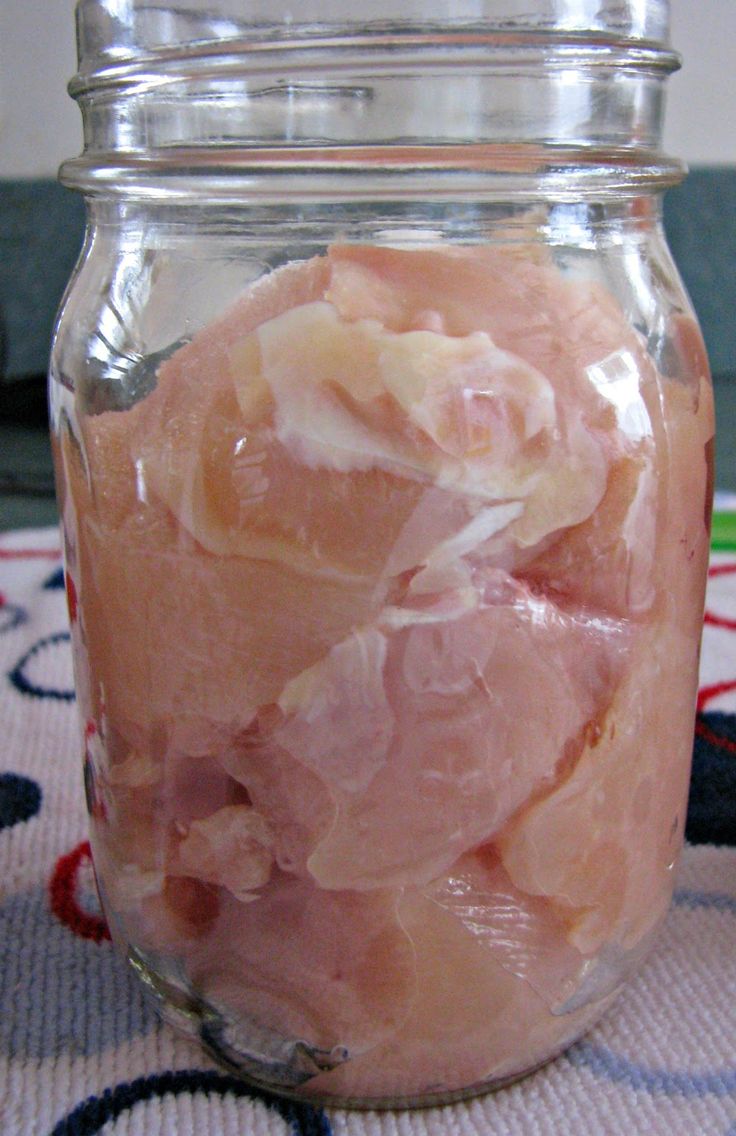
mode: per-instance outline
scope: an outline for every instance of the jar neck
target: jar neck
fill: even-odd
[[[405,25],[295,31],[289,36],[234,36],[124,53],[120,59],[97,52],[94,67],[83,62],[70,88],[83,110],[85,147],[82,157],[62,166],[62,181],[88,192],[166,193],[247,196],[413,195],[420,181],[423,194],[504,195],[512,194],[580,196],[640,191],[646,183],[658,188],[680,179],[681,166],[660,153],[666,76],[677,66],[677,57],[662,44],[598,34],[534,28],[488,28],[486,24],[414,27]]]
[[[421,247],[447,241],[457,245],[493,244],[547,250],[556,246],[598,252],[607,247],[643,252],[662,232],[662,197],[645,193],[638,196],[615,196],[599,201],[522,201],[513,195],[505,200],[483,202],[431,201],[424,196],[386,201],[376,208],[373,200],[363,209],[353,201],[301,201],[298,211],[288,199],[269,200],[264,196],[244,211],[240,204],[208,199],[206,210],[198,209],[193,237],[192,208],[200,203],[166,194],[155,202],[114,194],[91,195],[88,204],[88,235],[105,244],[108,254],[112,245],[124,256],[142,254],[158,244],[187,245],[206,236],[209,248],[229,248],[234,239],[239,250],[253,247],[259,257],[264,249],[281,246],[285,235],[309,255],[321,255],[326,245],[334,242]],[[141,240],[142,232],[156,234],[149,239]]]

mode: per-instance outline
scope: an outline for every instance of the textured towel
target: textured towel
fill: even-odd
[[[159,1022],[110,942],[96,906],[88,848],[63,585],[56,529],[0,535],[0,719],[3,740],[0,775],[0,1136],[275,1136],[638,1136],[736,1136],[736,848],[726,845],[736,840],[736,555],[716,556],[711,570],[688,838],[675,901],[657,951],[602,1023],[563,1056],[519,1084],[471,1102],[416,1112],[352,1113],[285,1104],[255,1093],[218,1070],[196,1047]]]

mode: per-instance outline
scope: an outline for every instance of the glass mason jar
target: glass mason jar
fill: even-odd
[[[506,1083],[556,1055],[601,1015],[649,949],[668,907],[685,818],[708,540],[713,409],[702,339],[662,235],[660,195],[682,172],[659,152],[664,81],[677,62],[667,45],[667,4],[612,0],[412,0],[408,3],[264,0],[84,0],[79,8],[80,71],[70,86],[84,113],[85,154],[62,167],[62,181],[86,194],[87,240],[58,321],[51,370],[51,402],[95,868],[111,933],[168,1017],[244,1078],[287,1094],[369,1107],[443,1102]]]

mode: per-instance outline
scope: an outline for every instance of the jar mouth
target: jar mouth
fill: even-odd
[[[540,37],[548,41],[603,41],[665,49],[669,42],[669,0],[662,0],[552,0],[402,0],[398,14],[395,0],[365,0],[353,8],[347,0],[218,0],[79,0],[77,7],[79,63],[78,86],[111,67],[163,59],[173,54],[192,56],[250,53],[254,56],[287,52],[293,57],[306,51],[329,52],[351,44],[378,47],[414,40],[425,43],[433,39],[481,42],[505,37]]]
[[[403,22],[392,25],[366,25],[358,35],[354,28],[297,28],[287,35],[280,29],[260,30],[258,34],[177,42],[108,52],[80,59],[79,70],[69,83],[69,94],[76,99],[100,89],[135,87],[151,79],[153,72],[163,81],[184,74],[202,78],[235,75],[250,77],[286,74],[294,78],[317,72],[362,68],[381,71],[425,71],[431,67],[483,68],[489,71],[536,67],[549,71],[575,67],[636,69],[666,76],[680,67],[680,56],[668,46],[658,42],[624,38],[602,33],[567,32],[466,25],[454,29],[437,25],[411,26]]]
[[[390,0],[364,0],[371,18],[346,20],[343,0],[248,0],[183,0],[174,7],[156,0],[82,0],[78,8],[79,72],[69,86],[84,115],[84,157],[62,167],[62,180],[85,189],[111,181],[102,171],[116,169],[123,185],[138,184],[141,170],[183,185],[196,175],[243,189],[257,177],[290,195],[287,170],[302,186],[349,178],[362,168],[399,185],[413,180],[405,168],[409,152],[430,193],[454,169],[460,179],[508,175],[509,155],[522,155],[530,185],[559,180],[561,166],[616,170],[616,183],[678,181],[682,167],[660,155],[665,80],[680,60],[668,45],[667,0],[535,0],[423,0],[424,18],[418,0],[406,0],[400,19],[390,18]]]

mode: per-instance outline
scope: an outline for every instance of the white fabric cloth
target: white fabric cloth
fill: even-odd
[[[75,715],[66,613],[56,529],[0,535],[0,729],[0,1135],[5,1136],[171,1136],[312,1136],[527,1136],[736,1136],[736,849],[705,844],[686,848],[675,901],[657,950],[603,1021],[569,1052],[517,1085],[469,1102],[427,1110],[379,1113],[275,1107],[226,1077],[197,1047],[159,1022],[109,941],[88,937],[97,926],[89,860],[79,850],[86,837],[80,738]],[[712,623],[705,630],[701,680],[708,688],[736,679],[736,632]],[[708,605],[724,619],[736,617],[736,575],[723,572],[712,579]],[[728,690],[712,696],[708,709],[736,712],[736,695]],[[715,561],[736,566],[736,556],[720,556]]]

